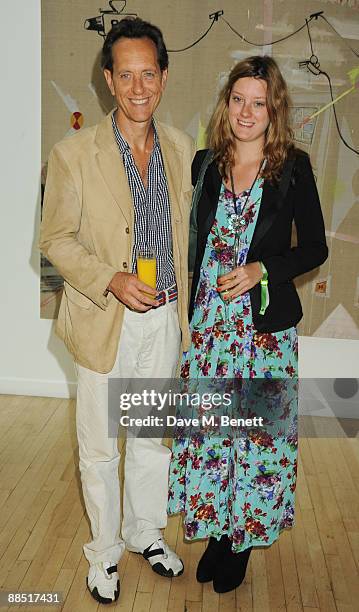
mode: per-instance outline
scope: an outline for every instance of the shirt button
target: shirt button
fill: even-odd
[[[126,227],[125,231],[128,235],[130,232],[129,227]]]
[[[122,264],[124,269],[127,269],[128,265],[127,266],[127,262],[123,262],[123,264]]]

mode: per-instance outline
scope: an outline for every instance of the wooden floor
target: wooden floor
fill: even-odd
[[[170,518],[166,534],[169,544],[175,547],[186,565],[185,573],[172,581],[155,575],[139,555],[125,553],[120,563],[122,590],[118,603],[106,607],[97,605],[86,590],[87,563],[82,554],[82,545],[90,536],[80,491],[74,418],[74,402],[69,400],[12,396],[0,396],[0,590],[27,591],[62,591],[64,599],[63,607],[51,608],[68,612],[92,611],[105,609],[126,612],[162,612],[301,611],[346,612],[359,610],[359,438],[302,438],[300,442],[300,459],[295,528],[282,534],[278,542],[267,549],[253,551],[245,583],[235,592],[219,596],[212,591],[211,584],[200,586],[195,579],[196,564],[205,546],[203,542],[189,544],[183,542],[182,528],[178,517]],[[51,610],[43,607],[20,607],[24,610]]]

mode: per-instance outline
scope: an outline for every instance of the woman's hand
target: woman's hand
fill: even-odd
[[[254,262],[235,268],[233,271],[218,278],[218,292],[226,292],[223,297],[227,300],[233,299],[247,292],[261,280],[263,276],[262,270],[259,262]]]

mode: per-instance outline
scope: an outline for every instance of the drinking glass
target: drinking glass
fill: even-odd
[[[154,250],[146,247],[138,249],[137,254],[137,275],[139,279],[147,285],[156,290],[156,255]],[[154,297],[151,294],[146,294],[150,297]]]

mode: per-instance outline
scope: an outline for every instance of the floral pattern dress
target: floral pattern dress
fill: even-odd
[[[233,552],[239,552],[251,546],[269,545],[277,539],[282,529],[293,525],[297,466],[297,336],[295,327],[275,333],[258,333],[253,326],[249,292],[229,302],[227,315],[233,326],[232,331],[222,331],[226,308],[216,289],[218,264],[232,255],[235,236],[233,221],[235,212],[232,193],[222,185],[215,220],[208,237],[200,274],[191,326],[191,348],[182,356],[181,377],[183,381],[204,380],[238,380],[242,385],[258,383],[250,393],[252,406],[264,399],[268,405],[268,394],[259,393],[259,385],[266,386],[269,381],[278,386],[274,402],[276,415],[272,421],[276,426],[258,429],[235,429],[222,435],[209,430],[191,432],[179,428],[174,437],[170,470],[168,513],[173,514],[180,512],[184,514],[185,538],[192,539],[214,537],[218,539],[226,533],[231,540]],[[250,193],[243,192],[237,196],[237,205],[245,222],[241,237],[240,264],[245,263],[257,220],[261,201],[263,180],[257,179]]]

